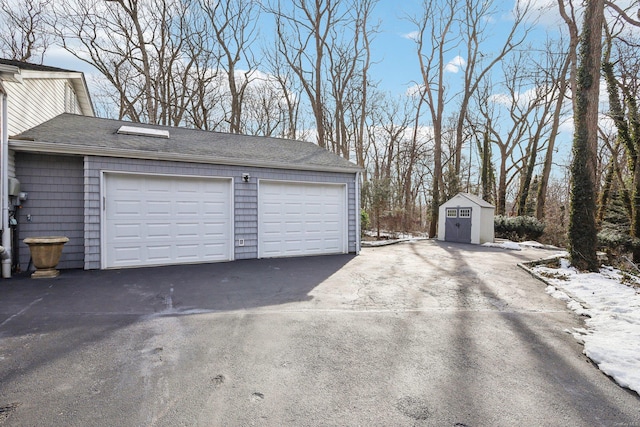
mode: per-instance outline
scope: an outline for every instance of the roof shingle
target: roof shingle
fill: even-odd
[[[162,159],[218,164],[226,164],[308,170],[325,170],[351,172],[361,171],[360,167],[310,142],[206,131],[186,128],[138,124],[134,124],[130,122],[68,114],[62,114],[13,138],[13,147],[19,151],[52,151],[59,152],[63,148],[71,154],[84,154],[98,152],[103,149],[108,152],[119,157],[143,158],[147,156],[160,155]],[[170,131],[170,139],[163,139],[144,136],[118,134],[117,130],[123,125]]]

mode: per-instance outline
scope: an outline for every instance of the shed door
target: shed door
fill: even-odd
[[[232,259],[231,218],[231,179],[104,173],[103,238],[103,264],[104,268],[224,261]]]
[[[347,234],[346,185],[337,184],[261,181],[259,187],[259,213],[258,234],[259,258],[347,253]]]
[[[472,207],[455,207],[453,208],[446,208],[445,233],[445,241],[465,243],[471,243],[471,217]]]

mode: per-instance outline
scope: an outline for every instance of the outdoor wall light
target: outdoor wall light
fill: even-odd
[[[242,180],[243,182],[248,183],[250,180],[250,175],[248,173],[244,173],[243,175],[242,173]]]

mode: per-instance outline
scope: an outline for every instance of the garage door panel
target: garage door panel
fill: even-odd
[[[129,246],[119,246],[114,248],[115,256],[124,262],[130,262],[142,258],[141,249],[138,245],[134,247]]]
[[[202,247],[204,254],[206,260],[225,260],[220,254],[223,248],[223,243],[211,243],[209,244],[203,244]]]
[[[146,235],[143,237],[152,238],[156,238],[169,239],[173,238],[172,233],[172,224],[168,223],[151,223],[149,224],[143,225],[143,228],[146,229]]]
[[[145,203],[146,211],[147,215],[167,215],[171,211],[171,207],[170,202],[165,200],[161,201],[157,200],[147,200],[146,205]],[[140,211],[138,210],[136,213]]]
[[[226,204],[223,202],[219,202],[212,201],[208,202],[204,202],[202,207],[203,213],[209,217],[213,216],[214,217],[226,217],[225,210]],[[212,196],[219,197],[223,198],[217,195],[217,193],[213,193]]]
[[[171,261],[171,246],[167,244],[161,244],[159,245],[147,245],[146,248],[147,253],[146,257],[150,262],[157,263],[165,263]]]
[[[346,208],[346,187],[342,185],[310,183],[272,182],[260,182],[259,191],[259,257],[270,257],[312,255],[345,252]]]
[[[176,259],[180,260],[184,260],[197,261],[200,253],[200,244],[186,243],[184,244],[179,244],[175,245],[176,255]]]
[[[133,200],[119,199],[114,201],[113,215],[116,216],[137,215],[142,208],[142,203],[138,200]]]
[[[232,240],[230,236],[232,216],[231,181],[226,179],[115,174],[107,173],[105,177],[104,193],[107,201],[104,217],[104,261],[106,267],[119,267],[182,263],[232,259]]]
[[[184,215],[193,216],[197,216],[201,212],[200,208],[201,208],[199,201],[177,201],[175,204],[176,210],[175,214],[180,216]]]
[[[177,223],[175,227],[175,233],[177,238],[198,238],[200,231],[200,223]]]
[[[136,223],[132,224],[123,223],[119,223],[114,226],[114,239],[120,240],[135,239],[140,239],[142,235],[141,225]]]

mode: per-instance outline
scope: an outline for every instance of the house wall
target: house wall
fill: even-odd
[[[14,177],[16,176],[15,163],[15,152],[11,150],[9,150],[8,163],[8,177]]]
[[[127,172],[178,175],[229,177],[234,178],[234,218],[235,242],[244,238],[244,246],[235,246],[234,259],[249,259],[258,257],[258,179],[337,183],[346,183],[348,194],[348,252],[357,252],[356,244],[358,236],[355,174],[299,171],[264,168],[201,164],[89,156],[84,159],[84,246],[85,252],[84,269],[99,269],[101,265],[100,242],[100,179],[101,171]],[[244,183],[241,178],[243,173],[249,173],[252,180],[248,183]]]
[[[79,114],[81,110],[74,90],[67,79],[45,78],[25,78],[22,83],[8,82],[2,82],[8,94],[7,100],[8,112],[8,124],[9,136],[13,136],[38,125],[62,113],[72,113]]]
[[[21,184],[21,191],[28,193],[28,200],[24,201],[18,212],[19,253],[21,270],[26,270],[30,258],[28,246],[23,243],[25,237],[60,235],[69,237],[69,242],[65,245],[59,265],[60,268],[82,268],[84,264],[84,228],[83,224],[84,212],[83,162],[81,157],[44,155],[25,153],[15,153],[16,175]],[[31,222],[26,218],[30,214]]]
[[[479,242],[481,244],[489,242],[489,243],[493,243],[495,238],[494,229],[495,229],[494,222],[495,208],[490,208],[484,207],[480,209],[482,213],[481,220]]]

